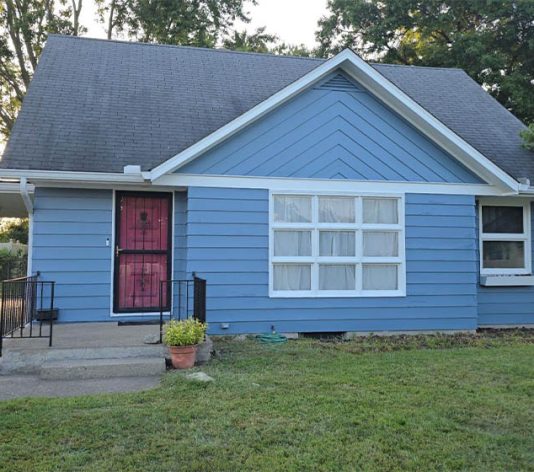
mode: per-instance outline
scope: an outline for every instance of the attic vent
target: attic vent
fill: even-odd
[[[339,91],[352,92],[363,91],[359,88],[347,78],[341,74],[336,74],[336,75],[324,83],[317,87],[319,89],[332,90]]]

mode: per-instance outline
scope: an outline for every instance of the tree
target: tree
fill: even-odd
[[[309,57],[315,57],[317,51],[308,49],[304,44],[292,45],[283,42],[273,47],[270,52],[275,54],[282,55],[290,56]]]
[[[229,33],[236,20],[248,22],[249,18],[244,10],[246,3],[256,4],[256,0],[97,0],[99,20],[107,25],[107,33],[109,40],[117,33],[124,33],[130,38],[143,42],[156,42],[166,44],[185,45],[205,47],[214,47],[221,38]]]
[[[34,72],[41,52],[48,33],[57,33],[77,35],[86,30],[78,23],[82,7],[82,0],[71,0],[68,4],[66,0],[3,0],[0,4],[0,137],[6,138],[9,134]]]
[[[523,140],[523,147],[526,149],[534,152],[534,123],[531,123],[527,129],[523,130],[520,134]]]
[[[224,48],[232,50],[253,52],[268,53],[278,40],[278,36],[265,33],[266,27],[259,28],[253,33],[249,35],[246,30],[240,32],[235,30],[232,35],[224,39],[223,44]]]
[[[264,53],[268,53],[280,55],[304,56],[308,57],[312,55],[312,51],[308,50],[304,45],[290,45],[280,41],[279,36],[272,34],[265,33],[266,27],[259,27],[254,33],[250,34],[245,30],[240,32],[235,30],[233,34],[224,39],[223,43],[223,47],[227,49],[240,51]]]
[[[320,20],[317,36],[321,46],[318,54],[327,56],[347,47],[352,48],[366,59],[392,63],[463,68],[471,77],[482,85],[505,106],[526,122],[534,122],[534,1],[528,0],[328,0],[329,15]]]
[[[20,243],[27,244],[28,242],[28,236],[29,226],[28,219],[17,219],[7,218],[0,222],[0,242],[9,242],[10,240],[19,241]]]

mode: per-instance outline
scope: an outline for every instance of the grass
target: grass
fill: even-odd
[[[524,330],[505,335],[489,332],[480,336],[367,338],[342,343],[303,339],[276,346],[262,345],[251,340],[243,342],[218,341],[219,357],[202,369],[217,380],[208,384],[186,381],[181,373],[167,373],[160,388],[142,393],[93,396],[64,399],[25,399],[0,403],[0,470],[10,471],[234,471],[241,470],[262,471],[343,471],[448,470],[513,471],[534,470],[534,335]]]

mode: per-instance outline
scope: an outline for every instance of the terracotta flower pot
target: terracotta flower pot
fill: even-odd
[[[171,357],[172,364],[175,369],[188,369],[194,366],[196,355],[197,345],[192,346],[169,346],[169,350]]]

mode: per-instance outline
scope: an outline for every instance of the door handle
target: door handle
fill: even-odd
[[[120,246],[116,245],[115,250],[115,256],[118,257],[123,250],[118,247]]]

